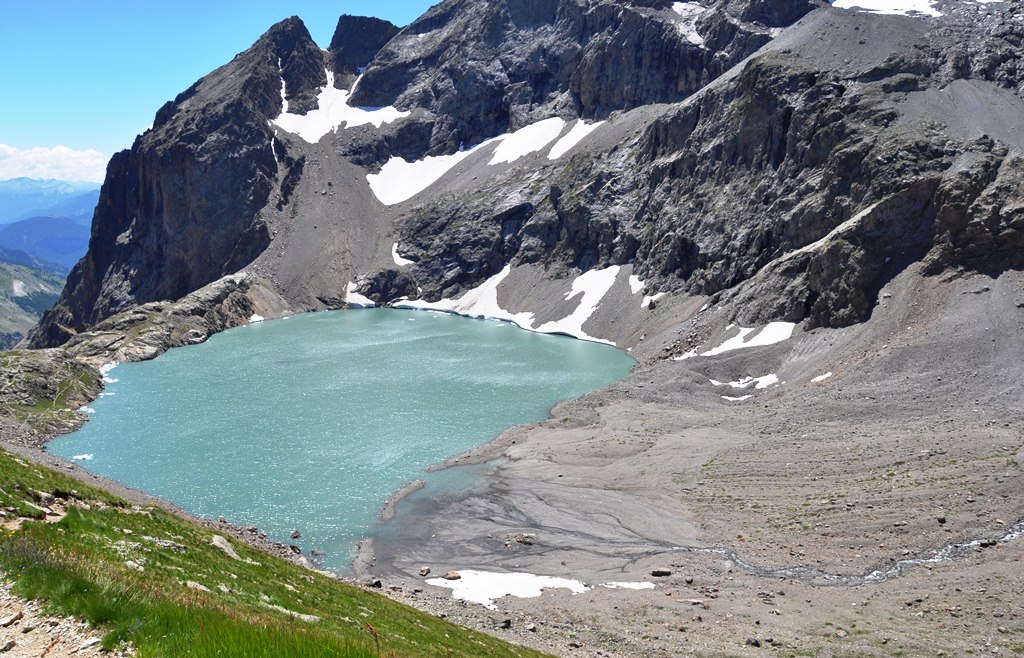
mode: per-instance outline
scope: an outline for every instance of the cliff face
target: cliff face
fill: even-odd
[[[226,274],[239,270],[269,245],[269,235],[258,215],[276,184],[278,166],[271,145],[272,133],[265,118],[282,111],[281,80],[286,80],[290,103],[303,108],[315,106],[315,88],[325,83],[323,57],[301,22],[293,18],[278,24],[251,47],[228,64],[202,79],[158,111],[152,128],[138,138],[130,150],[120,152],[111,159],[94,219],[88,254],[72,271],[61,300],[43,319],[31,338],[35,344],[60,344],[71,334],[133,305],[151,301],[177,299]]]
[[[562,0],[448,0],[402,30],[380,20],[342,16],[329,51],[320,51],[297,18],[278,23],[251,48],[162,107],[151,130],[110,161],[87,257],[75,267],[61,300],[33,332],[33,345],[53,345],[119,311],[147,301],[172,300],[244,267],[263,277],[297,308],[341,306],[352,284],[381,304],[401,295],[451,299],[507,267],[537,266],[551,281],[610,265],[630,266],[648,290],[729,302],[733,318],[749,323],[783,319],[813,326],[843,326],[867,319],[884,284],[914,262],[930,273],[964,270],[993,272],[1022,267],[1022,103],[1021,28],[1012,3],[996,3],[982,16],[971,3],[952,3],[942,18],[891,16],[839,10],[799,0],[709,2]],[[511,132],[560,118],[564,138],[572,126],[595,131],[563,155],[544,157],[547,145],[500,165],[492,156]],[[368,183],[386,167],[434,156],[458,158],[459,164],[403,202],[390,201]],[[320,111],[329,69],[348,110],[317,138],[292,134],[272,123],[285,110],[298,116]]]
[[[792,23],[815,5],[797,0],[767,4],[776,10],[771,23],[758,23],[764,13],[752,8],[766,3],[711,4],[706,10],[695,4],[652,0],[624,2],[600,2],[592,0],[503,0],[496,2],[450,0],[437,5],[391,40],[377,55],[353,97],[354,104],[373,106],[392,105],[423,110],[413,120],[421,126],[419,144],[391,143],[392,149],[404,157],[451,152],[550,116],[604,118],[611,113],[654,103],[681,101],[769,41],[772,25]],[[684,15],[672,6],[686,4]]]

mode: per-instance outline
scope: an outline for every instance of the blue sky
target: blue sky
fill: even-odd
[[[196,0],[157,2],[134,0],[34,0],[3,3],[0,24],[0,83],[4,100],[0,105],[0,180],[25,175],[38,178],[101,179],[104,164],[115,151],[130,147],[135,136],[149,126],[157,109],[202,76],[226,62],[257,40],[273,23],[298,14],[320,46],[327,47],[340,14],[375,15],[401,25],[408,24],[439,0],[252,0],[240,1]]]

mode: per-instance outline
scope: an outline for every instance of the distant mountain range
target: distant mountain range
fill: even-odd
[[[99,197],[99,186],[94,183],[17,178],[0,182],[0,349],[10,348],[35,324],[42,312],[48,309],[58,298],[68,271],[87,251],[92,215]]]
[[[89,225],[75,218],[65,217],[40,216],[22,220],[0,227],[0,247],[23,252],[33,258],[48,263],[44,268],[65,275],[70,269],[87,251],[90,232]]]
[[[90,220],[99,195],[99,184],[84,182],[16,178],[0,181],[0,225],[35,216],[68,217]]]
[[[0,261],[36,267],[64,276],[87,251],[92,215],[99,197],[99,187],[92,183],[20,178],[0,182],[0,246],[16,253],[0,255]]]

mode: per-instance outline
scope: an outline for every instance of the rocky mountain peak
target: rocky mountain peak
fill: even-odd
[[[399,28],[388,21],[373,17],[353,16],[348,14],[340,16],[329,47],[331,63],[335,76],[335,86],[340,89],[349,89],[361,71],[367,67],[375,55],[399,32]]]

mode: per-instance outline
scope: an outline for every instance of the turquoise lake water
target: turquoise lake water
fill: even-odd
[[[508,324],[427,312],[368,309],[307,314],[240,327],[214,336],[204,344],[171,350],[153,361],[120,365],[111,371],[104,395],[89,406],[96,411],[82,430],[50,442],[49,450],[90,470],[165,499],[199,515],[259,526],[274,540],[325,551],[324,566],[345,570],[357,540],[374,534],[379,511],[390,495],[412,479],[426,479],[428,487],[451,488],[470,486],[469,475],[424,472],[425,467],[486,442],[511,425],[543,419],[554,403],[598,388],[624,377],[634,363],[627,354],[610,347],[568,338],[529,333]],[[299,540],[288,539],[293,528],[303,533]]]

